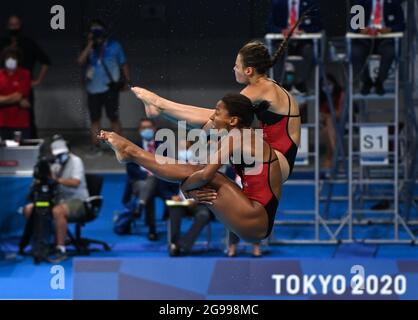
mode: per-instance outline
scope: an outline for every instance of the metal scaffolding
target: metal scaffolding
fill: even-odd
[[[400,214],[399,205],[400,168],[399,153],[400,100],[399,90],[400,86],[399,78],[400,42],[403,37],[403,33],[393,33],[371,37],[367,35],[348,33],[346,37],[349,62],[349,78],[347,91],[349,98],[348,133],[348,209],[347,216],[348,237],[346,241],[361,241],[369,243],[416,243],[416,238],[404,219]],[[352,41],[360,39],[377,39],[393,39],[395,47],[394,76],[394,92],[388,93],[382,96],[372,94],[365,96],[353,93],[353,67],[351,61],[351,55]],[[387,151],[379,156],[384,160],[373,163],[369,163],[363,159],[377,157],[378,153],[369,154],[360,148],[364,141],[355,142],[355,137],[360,137],[361,130],[379,128],[383,134],[379,136],[380,140],[387,138],[388,142]],[[353,233],[353,220],[366,221],[368,225],[389,224],[393,226],[393,237],[366,238]],[[391,120],[378,122],[369,119],[368,115],[371,107],[370,101],[381,102],[390,102],[392,111]],[[373,197],[376,192],[376,187],[386,186],[392,191],[389,198],[392,202],[392,208],[384,210],[370,210],[364,205],[369,199],[382,199],[383,190],[379,189],[380,195]],[[362,103],[356,118],[354,112],[354,101]],[[388,216],[389,219],[378,220],[374,218],[367,218],[371,215]],[[401,239],[399,233],[401,225],[408,236]],[[390,110],[385,114],[390,116]]]
[[[314,207],[310,210],[279,210],[274,226],[290,226],[296,230],[303,227],[308,228],[314,236],[297,240],[293,239],[276,238],[274,229],[268,244],[294,243],[305,244],[326,244],[358,242],[371,243],[405,243],[418,244],[418,240],[412,229],[412,225],[418,225],[418,221],[410,218],[410,212],[414,209],[418,210],[415,193],[417,170],[416,162],[418,149],[417,144],[418,128],[413,96],[413,89],[416,82],[415,61],[417,42],[417,32],[415,3],[408,3],[408,27],[405,33],[394,33],[373,37],[347,32],[344,42],[346,51],[339,60],[345,65],[346,75],[346,101],[338,121],[330,92],[325,92],[336,134],[336,152],[334,153],[333,166],[327,177],[321,175],[319,161],[320,150],[319,139],[319,101],[320,81],[326,84],[327,80],[322,56],[318,50],[326,51],[324,36],[320,34],[304,34],[293,37],[292,41],[309,40],[313,42],[315,61],[315,94],[304,99],[314,106],[313,120],[301,127],[313,131],[310,136],[314,135],[314,143],[306,155],[314,159],[312,177],[301,179],[292,179],[285,184],[285,188],[295,187],[303,185],[313,187]],[[351,52],[352,40],[383,38],[393,39],[396,53],[392,83],[393,91],[381,96],[374,94],[366,95],[354,94],[353,85],[353,68],[351,60]],[[363,151],[361,138],[366,136],[365,132],[378,129],[385,133],[387,147],[383,153]],[[362,233],[363,228],[372,228],[377,225],[388,227],[386,234],[372,238]],[[380,210],[369,208],[370,202],[386,200],[392,204],[391,208]],[[272,53],[274,41],[283,40],[282,34],[267,34],[264,39]],[[330,205],[337,202],[346,205],[347,209],[342,212],[330,214]],[[402,38],[407,50],[400,51]],[[380,104],[387,104],[389,108],[386,113]],[[338,186],[341,194],[333,195]],[[379,118],[390,116],[390,120],[383,120]],[[296,219],[283,219],[290,215]],[[273,69],[269,77],[274,78]],[[301,220],[301,216],[310,218]],[[347,191],[341,193],[341,188]]]
[[[320,79],[323,72],[323,67],[322,58],[320,52],[320,47],[323,47],[323,43],[324,37],[322,33],[311,33],[293,36],[292,41],[312,41],[315,67],[314,68],[314,79],[315,87],[313,96],[304,97],[304,101],[308,103],[313,103],[314,107],[314,118],[311,122],[302,124],[302,130],[308,130],[308,136],[312,136],[313,130],[314,142],[313,151],[309,151],[304,155],[314,159],[314,175],[313,179],[295,179],[287,181],[285,185],[289,187],[306,186],[312,187],[313,191],[314,204],[312,209],[288,210],[281,210],[279,207],[279,215],[294,216],[306,215],[310,218],[306,220],[297,219],[293,220],[276,220],[274,225],[287,225],[314,224],[314,237],[311,239],[298,240],[282,239],[276,239],[274,235],[274,229],[269,240],[269,244],[288,243],[310,243],[323,242],[320,239],[320,228],[323,227],[331,239],[327,242],[335,243],[337,240],[320,213],[320,192],[321,188],[320,181],[320,176],[319,123],[319,103]],[[274,50],[274,42],[283,41],[285,37],[281,34],[266,34],[265,40],[271,54]],[[274,79],[274,70],[270,69],[270,77]],[[295,59],[286,55],[285,60],[290,59]]]

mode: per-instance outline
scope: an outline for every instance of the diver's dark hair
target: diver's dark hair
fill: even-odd
[[[296,24],[292,28],[289,33],[286,37],[281,43],[279,47],[273,55],[271,56],[265,44],[260,41],[252,41],[248,43],[241,48],[239,52],[243,60],[244,67],[251,67],[255,68],[258,74],[266,74],[268,70],[274,66],[287,48],[290,39],[297,28],[303,21],[307,16],[309,10],[306,10],[300,17]]]
[[[254,119],[254,115],[262,110],[266,110],[270,107],[270,103],[266,101],[262,101],[258,103],[254,106],[249,98],[241,94],[236,94],[232,93],[224,96],[221,100],[225,105],[229,115],[238,117],[240,120],[240,125],[243,127],[250,127]]]

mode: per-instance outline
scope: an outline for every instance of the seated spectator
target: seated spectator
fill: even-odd
[[[51,152],[56,158],[56,162],[51,167],[52,177],[58,185],[57,196],[54,202],[55,204],[52,210],[52,214],[55,228],[56,245],[56,249],[51,258],[51,262],[56,263],[67,259],[65,243],[68,223],[78,221],[82,216],[86,214],[84,202],[89,196],[86,184],[84,166],[82,160],[77,156],[71,153],[64,139],[60,136],[55,136],[51,146]],[[24,211],[25,218],[29,220],[32,214],[34,205],[32,203],[25,206]]]
[[[170,256],[177,256],[181,254],[188,254],[190,253],[195,242],[204,227],[210,222],[211,216],[209,209],[204,205],[199,204],[188,199],[189,205],[174,205],[169,206],[169,218],[171,222],[171,237],[169,251]],[[181,235],[181,225],[182,219],[186,216],[190,216],[193,218],[193,222],[188,231],[183,235]],[[178,194],[171,199],[171,200],[182,204],[182,199]]]
[[[372,88],[375,87],[376,94],[385,95],[384,83],[388,76],[393,61],[395,57],[395,48],[393,39],[357,39],[352,41],[352,59],[354,75],[360,75],[362,81],[361,94],[366,95],[370,93]],[[366,21],[366,28],[359,30],[350,30],[354,32],[359,32],[366,35],[374,36],[378,34],[385,34],[393,32],[402,32],[405,28],[405,21],[402,6],[402,0],[393,0],[389,1],[379,0],[356,0],[352,4],[361,5],[365,9]],[[380,61],[380,66],[376,80],[372,80],[367,63],[367,60],[370,54],[378,54],[381,56]]]
[[[29,109],[31,106],[28,100],[31,86],[30,74],[29,71],[20,67],[20,54],[17,49],[9,48],[4,51],[2,55],[2,67],[0,70],[0,136],[4,139],[13,139],[14,131],[20,131],[22,140],[30,138],[30,120]]]
[[[195,242],[204,227],[210,222],[211,214],[209,210],[205,205],[196,203],[196,201],[189,199],[187,205],[181,204],[184,199],[180,194],[172,196],[171,200],[178,203],[169,206],[169,218],[171,222],[171,236],[169,250],[170,256],[176,256],[190,253]],[[192,160],[192,155],[189,149],[192,144],[189,142],[181,141],[179,146],[178,159],[185,162]],[[181,235],[181,223],[184,216],[189,216],[193,217],[193,222],[186,234]]]
[[[296,23],[301,15],[308,10],[312,9],[309,14],[308,18],[304,20],[294,34],[311,33],[317,33],[321,31],[322,27],[319,8],[319,0],[273,0],[271,6],[270,15],[267,28],[267,33],[282,33],[286,36]],[[303,94],[307,93],[307,83],[311,77],[314,65],[314,54],[312,41],[308,40],[304,41],[299,40],[295,41],[290,41],[288,47],[288,54],[302,56],[303,60],[298,65],[293,94]],[[279,74],[282,74],[284,58],[278,65]],[[281,82],[281,78],[276,79]]]
[[[172,195],[178,194],[178,184],[171,183],[157,178],[150,172],[134,163],[129,163],[126,165],[127,175],[127,180],[123,197],[122,202],[126,206],[133,207],[134,214],[139,216],[144,208],[145,212],[145,221],[149,229],[148,238],[151,241],[158,241],[158,236],[156,228],[155,207],[155,198],[160,197],[163,199],[171,199]],[[139,138],[137,145],[147,151],[154,153],[159,144],[154,139],[156,128],[155,123],[150,119],[141,119],[138,130]],[[130,203],[134,200],[134,204]]]

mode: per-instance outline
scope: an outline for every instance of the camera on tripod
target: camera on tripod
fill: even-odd
[[[55,162],[55,157],[41,157],[35,166],[33,175],[34,181],[32,186],[31,193],[30,197],[34,204],[36,208],[40,208],[53,207],[57,190],[57,184],[52,177],[51,169],[50,165]]]
[[[48,261],[48,256],[50,252],[50,243],[52,232],[52,210],[55,204],[55,200],[57,193],[57,182],[53,179],[50,165],[55,162],[55,157],[41,157],[35,165],[33,177],[34,178],[29,197],[33,205],[33,211],[26,225],[24,233],[20,243],[20,250],[22,253],[32,239],[32,254],[35,264],[38,264],[43,261]]]
[[[33,240],[32,244],[34,261],[37,264],[44,260],[47,260],[49,254],[52,218],[52,210],[55,204],[55,199],[57,192],[57,183],[53,180],[50,166],[55,160],[55,158],[49,157],[41,157],[35,167],[34,172],[34,183],[31,192],[31,197],[34,205],[33,214]]]

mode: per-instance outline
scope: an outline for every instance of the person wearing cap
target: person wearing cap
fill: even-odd
[[[58,185],[57,197],[52,212],[55,227],[56,247],[52,261],[57,262],[66,259],[65,241],[67,234],[67,228],[68,222],[78,221],[85,213],[84,201],[89,197],[86,183],[84,166],[82,160],[77,156],[70,152],[66,142],[62,137],[56,135],[51,145],[51,151],[57,161],[51,167],[52,174]],[[28,204],[23,211],[25,216],[28,220],[32,214],[33,204]]]
[[[92,145],[87,157],[92,158],[101,155],[100,146],[97,136],[99,130],[103,106],[112,127],[112,131],[120,134],[122,127],[119,118],[119,99],[120,91],[127,88],[130,81],[130,74],[124,49],[118,41],[109,38],[110,31],[107,27],[104,22],[98,19],[95,19],[90,22],[87,44],[77,59],[79,66],[85,67],[85,80],[87,95],[87,101],[91,123],[91,137]]]

